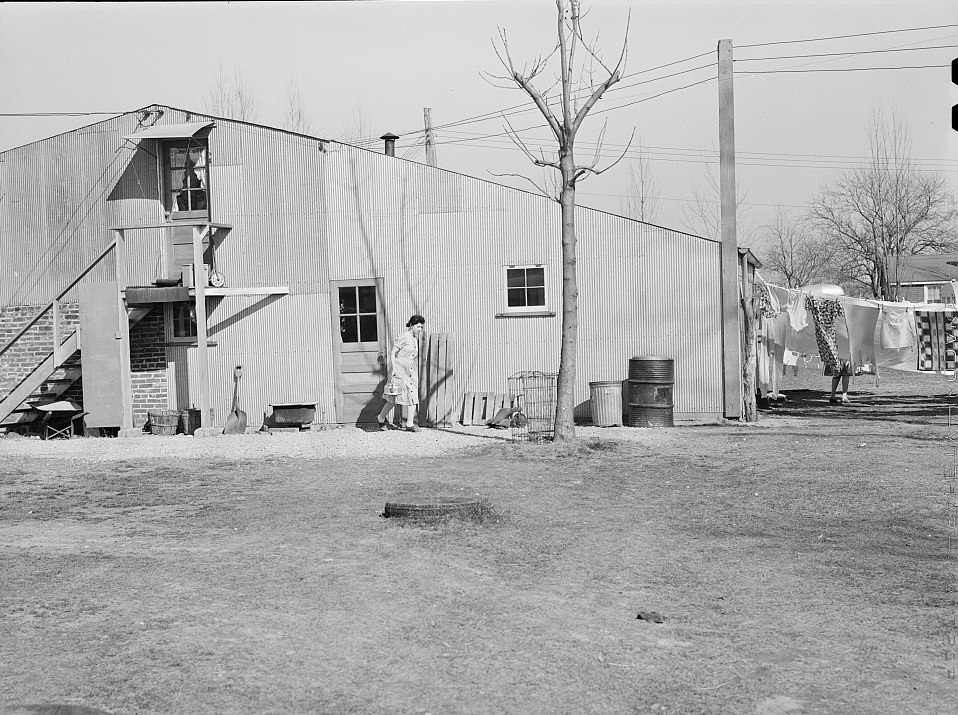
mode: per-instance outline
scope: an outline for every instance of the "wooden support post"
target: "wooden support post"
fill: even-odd
[[[733,64],[733,49],[731,40],[720,40],[718,46],[719,133],[721,216],[721,280],[723,355],[724,415],[727,419],[740,419],[742,415],[742,402],[741,334],[739,323],[738,253],[736,229],[736,195],[734,127]]]
[[[431,108],[424,108],[425,149],[426,161],[427,165],[433,167],[437,167],[435,136],[432,125]]]
[[[192,237],[193,277],[195,292],[194,308],[196,319],[198,352],[197,373],[199,377],[199,384],[191,387],[191,391],[195,388],[196,402],[199,406],[202,434],[208,436],[208,431],[212,426],[210,415],[211,397],[209,369],[209,354],[206,303],[205,299],[206,279],[203,261],[203,239],[205,231],[210,230],[194,224]]]
[[[52,306],[53,336],[53,346],[54,366],[58,367],[62,364],[61,355],[60,309],[59,298],[53,300]]]
[[[119,356],[122,409],[121,413],[120,436],[132,436],[136,433],[133,422],[132,387],[129,327],[128,313],[125,297],[125,292],[127,285],[127,255],[124,230],[113,230],[115,241],[115,269],[117,289],[117,303],[118,311],[116,339],[119,340]]]

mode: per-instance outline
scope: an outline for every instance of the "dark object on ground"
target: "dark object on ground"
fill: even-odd
[[[665,619],[663,616],[656,612],[639,612],[636,619],[656,623],[663,623]]]
[[[485,424],[489,427],[500,428],[517,427],[526,426],[528,419],[519,408],[513,407],[503,407]]]
[[[406,517],[426,519],[454,515],[468,515],[476,513],[480,507],[481,498],[475,497],[425,496],[421,497],[399,499],[387,502],[383,513],[384,517]]]
[[[242,367],[237,365],[234,371],[234,391],[232,409],[227,419],[223,433],[231,435],[245,433],[247,425],[247,414],[238,408],[238,387],[239,381],[242,376]]]

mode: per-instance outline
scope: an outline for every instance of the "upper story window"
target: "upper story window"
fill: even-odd
[[[541,311],[546,309],[545,267],[540,265],[534,266],[510,266],[506,267],[507,310],[530,311],[528,310]]]
[[[164,146],[165,181],[167,206],[172,219],[197,218],[209,218],[208,193],[208,148],[206,140],[193,138],[188,140],[166,142]]]

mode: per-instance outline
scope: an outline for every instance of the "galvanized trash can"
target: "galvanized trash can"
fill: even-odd
[[[670,427],[674,426],[673,413],[674,362],[672,358],[659,356],[637,356],[629,360],[629,427]]]
[[[592,421],[594,426],[606,427],[622,425],[622,381],[595,381],[589,383]]]

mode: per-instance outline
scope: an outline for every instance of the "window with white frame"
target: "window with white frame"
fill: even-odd
[[[167,339],[172,342],[195,342],[197,338],[197,326],[194,306],[192,302],[186,301],[166,304],[167,330]]]
[[[506,312],[539,312],[547,310],[546,297],[546,271],[544,265],[526,265],[522,266],[505,266],[506,290]]]

